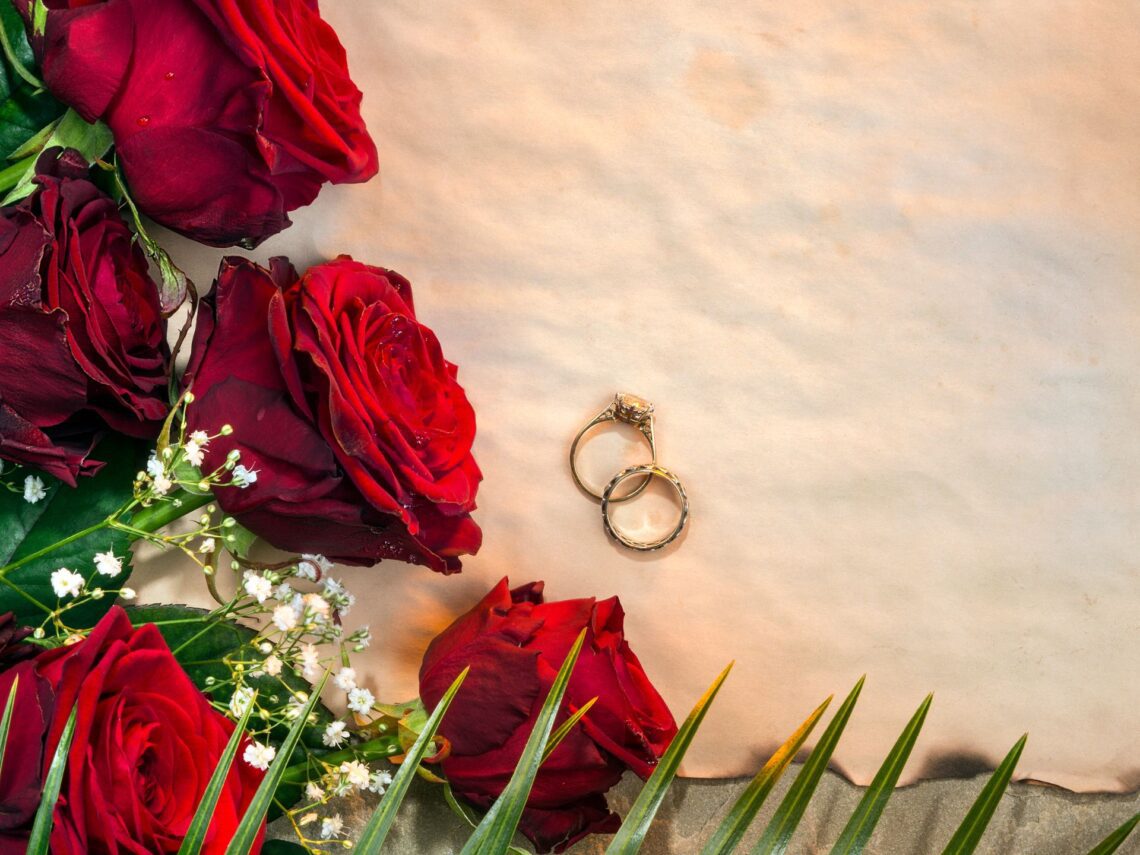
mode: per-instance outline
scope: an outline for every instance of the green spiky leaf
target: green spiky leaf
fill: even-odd
[[[0,719],[0,771],[2,771],[4,758],[6,751],[9,730],[16,699],[19,682],[19,675],[14,677],[5,706],[2,719]]]
[[[557,675],[535,722],[534,726],[510,780],[463,848],[461,855],[504,855],[509,848],[542,761],[542,755],[552,730],[555,718],[561,706],[563,696],[586,636],[585,627],[579,634]]]
[[[902,732],[868,788],[832,850],[832,855],[860,855],[871,835],[889,799],[916,742],[928,712],[933,696],[928,694]]]
[[[67,763],[68,754],[74,735],[76,725],[77,707],[73,707],[66,724],[48,770],[43,786],[40,804],[34,820],[25,855],[45,855],[48,851],[54,813]]]
[[[679,768],[681,761],[721,686],[733,667],[731,662],[720,674],[694,707],[658,763],[656,768],[634,802],[621,826],[606,851],[606,855],[632,855],[639,851],[651,824]]]
[[[238,825],[226,851],[226,855],[247,855],[251,850],[267,814],[292,755],[304,731],[309,728],[308,717],[316,707],[328,676],[327,672],[312,691],[289,731]]]
[[[1119,848],[1129,837],[1140,822],[1140,813],[1137,813],[1115,830],[1092,850],[1088,855],[1113,855]]]
[[[204,842],[219,798],[223,790],[231,767],[255,704],[252,700],[246,707],[244,712],[233,732],[212,774],[178,851],[178,855],[198,855]]]
[[[1003,795],[1025,746],[1028,734],[1019,739],[1007,754],[1002,762],[990,777],[945,849],[942,855],[971,855],[980,841]]]
[[[862,676],[844,701],[824,732],[819,742],[811,753],[790,789],[781,802],[753,851],[754,855],[782,855],[787,849],[788,845],[819,782],[849,720],[865,681]]]
[[[729,855],[739,843],[770,793],[782,776],[787,767],[800,750],[834,697],[829,695],[771,757],[738,799],[702,851],[702,855]]]
[[[416,771],[434,737],[437,730],[452,701],[471,669],[465,668],[453,682],[431,714],[394,778],[361,834],[355,852],[359,855],[378,855]]]

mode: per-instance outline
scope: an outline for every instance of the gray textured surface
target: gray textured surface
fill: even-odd
[[[1004,797],[977,855],[1084,855],[1110,831],[1140,809],[1140,792],[1126,795],[1075,794],[1052,787],[1024,783],[1014,785]],[[928,781],[896,791],[884,814],[865,855],[924,855],[941,851],[984,783],[984,776],[975,779]],[[696,853],[747,782],[736,780],[681,780],[673,786],[642,851],[647,855],[666,853]],[[465,828],[430,785],[417,781],[384,850],[393,855],[443,855],[459,852],[466,837]],[[828,853],[863,792],[830,772],[824,779],[789,849],[793,855]],[[342,804],[342,814],[353,828],[361,827],[376,800],[350,799]],[[638,792],[638,780],[628,777],[611,793],[611,805],[623,815]],[[769,801],[746,842],[753,841],[795,775],[787,775]],[[570,850],[571,855],[601,855],[609,838],[592,836]],[[1123,855],[1140,854],[1140,836],[1136,836],[1119,851]],[[273,829],[286,836],[280,822]]]

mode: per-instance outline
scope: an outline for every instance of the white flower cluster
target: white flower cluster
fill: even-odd
[[[71,598],[77,600],[85,594],[94,599],[100,599],[107,593],[100,587],[88,588],[91,580],[97,576],[116,577],[123,572],[123,558],[115,555],[111,550],[94,555],[94,573],[89,577],[85,577],[80,573],[67,567],[62,567],[52,572],[50,580],[53,591],[60,600]],[[136,593],[131,589],[125,587],[117,591],[118,595],[127,600],[135,599]],[[73,607],[76,602],[68,604]]]
[[[291,646],[288,657],[278,656],[278,664],[300,664],[299,670],[309,681],[319,676],[318,660],[311,648],[313,643],[330,643],[347,642],[360,651],[370,643],[372,637],[365,626],[345,638],[341,623],[355,602],[355,597],[336,579],[325,574],[332,564],[321,555],[309,555],[289,568],[244,569],[241,581],[242,594],[252,602],[247,610],[251,614],[264,614],[268,621],[267,634],[278,633],[297,637],[297,644]],[[310,576],[322,579],[317,590],[301,591],[293,586],[296,580],[310,581]],[[235,569],[241,569],[242,563],[234,562]]]
[[[137,473],[135,484],[135,498],[145,507],[172,495],[179,487],[200,493],[222,486],[234,486],[245,490],[257,481],[257,470],[241,463],[241,452],[236,449],[230,450],[222,463],[210,472],[204,474],[201,469],[205,462],[207,451],[212,441],[222,436],[229,436],[233,431],[231,426],[225,424],[216,435],[202,430],[196,430],[186,435],[184,417],[178,434],[150,455],[144,471]],[[183,400],[186,407],[193,401],[193,396],[187,392]]]

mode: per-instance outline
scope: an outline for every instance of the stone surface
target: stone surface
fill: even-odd
[[[999,807],[976,855],[1082,855],[1140,808],[1140,794],[1096,796],[1072,793],[1052,787],[1024,783],[1013,785]],[[942,850],[983,785],[985,776],[972,779],[930,781],[897,790],[886,809],[864,855],[935,855]],[[747,783],[743,780],[704,781],[688,779],[678,781],[670,791],[641,852],[645,855],[696,854]],[[460,851],[466,838],[465,827],[430,785],[417,781],[386,844],[385,855],[451,855]],[[826,774],[788,850],[795,855],[820,855],[830,850],[863,792],[837,775]],[[754,842],[792,780],[793,767],[770,797],[752,830],[738,851],[746,852],[748,842]],[[638,780],[629,776],[611,794],[611,806],[623,815],[638,793]],[[346,800],[343,814],[352,827],[360,828],[375,802],[375,798]],[[568,851],[573,855],[603,855],[608,837],[587,838]],[[1140,854],[1140,832],[1119,851],[1120,855]],[[279,821],[273,831],[288,836]]]

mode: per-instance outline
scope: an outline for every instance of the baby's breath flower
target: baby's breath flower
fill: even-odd
[[[280,605],[273,610],[271,619],[274,625],[283,632],[287,632],[293,629],[297,626],[297,615],[293,608],[289,605]]]
[[[353,760],[342,763],[339,768],[340,772],[350,784],[358,788],[362,789],[368,786],[370,779],[370,773],[368,767],[356,760]]]
[[[324,790],[315,781],[309,781],[306,786],[305,791],[306,798],[313,802],[320,801],[324,798],[325,794]]]
[[[310,681],[316,678],[320,668],[319,651],[314,645],[305,643],[301,647],[299,653],[299,664],[301,667],[303,676]]]
[[[156,478],[164,474],[165,469],[164,465],[154,452],[152,452],[146,464],[146,471],[152,478]]]
[[[359,652],[369,647],[372,641],[372,636],[368,625],[363,625],[353,632],[349,637],[349,641],[355,644],[355,650]]]
[[[204,454],[201,445],[193,440],[189,440],[183,447],[184,454],[187,462],[196,467],[200,467],[204,459]]]
[[[321,823],[320,833],[320,837],[326,840],[331,839],[339,835],[343,827],[343,822],[339,814],[334,814],[333,816],[324,818]]]
[[[267,657],[263,663],[263,671],[270,676],[276,677],[281,673],[283,662],[278,656],[274,654]]]
[[[97,573],[107,576],[114,576],[119,575],[122,571],[122,559],[114,555],[110,550],[106,552],[98,553],[94,556],[94,561]]]
[[[342,721],[333,721],[327,725],[322,736],[322,741],[325,746],[330,747],[338,747],[348,740],[346,733],[347,727],[346,723]]]
[[[391,785],[393,779],[391,773],[387,771],[376,771],[370,777],[369,784],[366,789],[379,795],[383,795],[387,787]]]
[[[276,755],[276,749],[270,745],[264,745],[252,740],[243,753],[243,759],[252,767],[263,771],[267,770],[272,762]]]
[[[253,689],[247,686],[241,686],[235,690],[229,702],[229,709],[232,717],[237,718],[241,717],[252,702],[254,697],[254,693]]]
[[[189,434],[189,441],[193,443],[201,448],[205,448],[209,443],[209,435],[203,430],[195,430]]]
[[[348,692],[357,687],[355,669],[348,667],[343,667],[334,678],[334,683],[341,691]]]
[[[174,486],[173,482],[166,474],[160,474],[154,478],[152,488],[155,493],[160,496],[168,494]]]
[[[258,477],[256,469],[250,469],[243,465],[238,464],[233,470],[232,475],[232,483],[239,488],[244,489],[255,483]]]
[[[298,718],[308,700],[308,696],[303,692],[301,692],[290,699],[289,703],[285,711],[285,717],[290,720],[294,720]]]
[[[214,552],[216,549],[216,540],[211,537],[205,537],[201,542],[198,549],[199,553],[205,554]]]
[[[349,691],[348,696],[348,708],[353,711],[358,713],[364,715],[370,712],[375,702],[374,696],[367,688],[357,687]]]
[[[298,561],[296,575],[309,581],[315,581],[332,568],[334,564],[321,554],[302,554],[300,563]]]
[[[23,500],[31,504],[36,504],[47,496],[43,480],[37,476],[29,475],[24,479]]]
[[[259,604],[264,603],[270,596],[272,592],[272,585],[270,581],[262,575],[247,570],[244,575],[243,586],[245,590],[248,594],[256,599]]]
[[[309,612],[319,622],[326,620],[329,616],[330,612],[330,607],[327,601],[319,595],[314,593],[304,594],[302,600],[305,610]]]
[[[83,576],[67,568],[61,568],[54,571],[51,575],[51,585],[57,597],[62,598],[66,596],[78,596],[83,590],[85,581]]]

